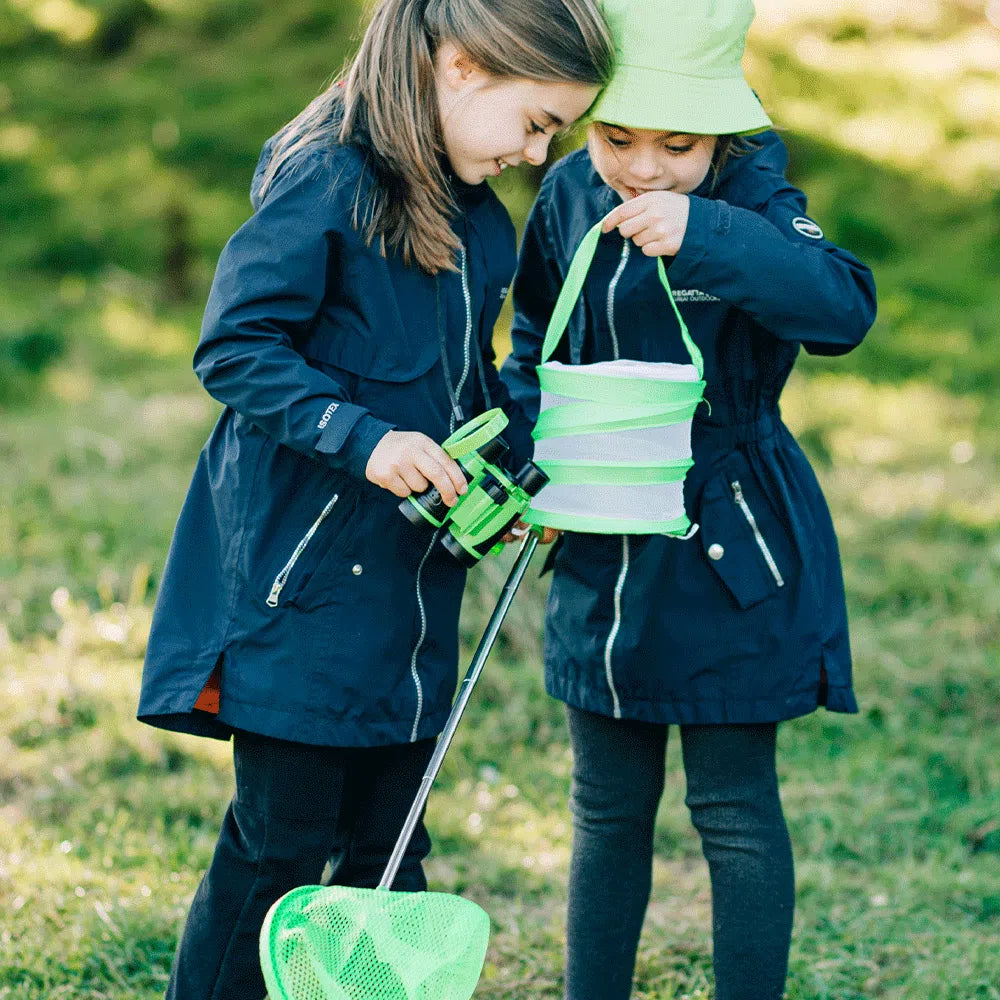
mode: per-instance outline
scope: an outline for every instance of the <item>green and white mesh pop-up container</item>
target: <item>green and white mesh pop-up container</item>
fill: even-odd
[[[533,435],[535,442],[534,461],[551,479],[522,518],[528,523],[576,532],[655,534],[686,537],[694,530],[684,507],[683,482],[692,463],[691,426],[694,411],[704,397],[703,361],[674,300],[661,258],[657,258],[657,272],[680,328],[680,334],[691,359],[690,365],[622,359],[570,366],[550,359],[564,332],[580,293],[602,231],[600,222],[587,233],[574,256],[548,326],[537,371],[541,390],[539,417]]]

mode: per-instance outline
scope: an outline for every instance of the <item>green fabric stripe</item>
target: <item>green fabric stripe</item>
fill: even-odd
[[[594,433],[609,433],[651,427],[665,427],[684,422],[692,417],[697,405],[696,401],[678,406],[667,407],[660,405],[625,407],[591,403],[561,405],[541,411],[532,435],[535,440]]]
[[[669,521],[640,520],[588,517],[554,513],[529,508],[522,516],[522,520],[531,525],[550,527],[555,529],[600,534],[661,534],[683,536],[691,529],[691,523],[686,514]]]
[[[542,460],[536,462],[549,477],[551,484],[566,485],[609,485],[616,486],[659,485],[683,481],[687,471],[694,464],[691,459],[653,464],[645,463],[628,463],[603,461]]]
[[[554,394],[621,406],[652,404],[679,404],[692,402],[696,404],[701,401],[706,383],[702,381],[685,382],[591,373],[586,370],[587,366],[561,366],[557,368],[541,365],[537,369],[541,390]]]

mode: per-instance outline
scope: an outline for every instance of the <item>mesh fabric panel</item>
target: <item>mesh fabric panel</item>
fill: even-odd
[[[306,886],[286,894],[271,908],[262,928],[260,942],[261,965],[271,1000],[469,1000],[478,982],[488,942],[489,918],[479,906],[461,897],[432,892],[408,893],[334,886]]]

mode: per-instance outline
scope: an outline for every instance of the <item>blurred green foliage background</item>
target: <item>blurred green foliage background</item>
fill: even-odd
[[[359,4],[308,0],[11,0],[0,4],[0,813],[0,998],[151,997],[161,994],[179,922],[212,846],[230,783],[225,747],[148,731],[131,720],[151,602],[194,459],[218,411],[189,370],[202,306],[221,245],[249,213],[248,185],[261,143],[315,95],[344,62],[358,36]],[[799,901],[789,997],[1000,998],[1000,674],[1000,500],[996,409],[1000,392],[1000,6],[963,0],[759,0],[745,67],[791,149],[792,173],[825,230],[876,270],[880,318],[864,346],[843,360],[803,359],[782,401],[786,418],[814,461],[834,512],[843,549],[862,714],[858,719],[818,715],[782,727],[782,776],[798,866]],[[523,592],[430,808],[437,849],[429,870],[436,887],[476,897],[494,917],[494,937],[481,996],[558,997],[568,835],[568,759],[560,709],[542,693],[538,663],[544,581]],[[673,758],[659,825],[655,892],[639,961],[638,997],[710,997],[707,875],[683,807],[683,774]],[[462,622],[467,643],[475,640],[506,567],[502,559],[473,573]],[[507,172],[497,188],[520,226],[542,173]]]

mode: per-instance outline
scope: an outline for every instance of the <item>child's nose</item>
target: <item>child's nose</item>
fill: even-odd
[[[531,136],[523,151],[524,159],[531,164],[537,166],[544,164],[550,139],[550,136],[540,133],[536,133]]]
[[[655,156],[646,154],[638,154],[632,162],[631,167],[632,174],[638,179],[650,180],[656,176],[660,171],[660,167]]]

